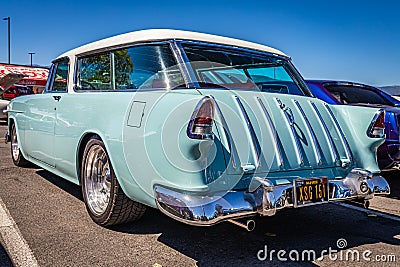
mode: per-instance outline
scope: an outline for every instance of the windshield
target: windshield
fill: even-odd
[[[256,51],[252,52],[242,49],[229,48],[215,45],[183,43],[182,45],[197,80],[201,88],[215,88],[253,90],[276,93],[302,95],[310,95],[302,82],[300,77],[296,72],[287,59]]]

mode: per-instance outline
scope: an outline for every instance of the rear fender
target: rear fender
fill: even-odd
[[[377,162],[377,148],[386,140],[383,138],[372,138],[367,135],[367,132],[375,115],[380,110],[376,108],[372,108],[355,106],[337,105],[329,105],[330,108],[341,126],[351,149],[357,167],[365,169],[373,173],[379,173],[380,171]]]

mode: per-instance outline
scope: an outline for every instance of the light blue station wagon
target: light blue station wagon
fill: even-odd
[[[12,158],[17,167],[32,163],[81,186],[88,213],[96,223],[106,226],[137,220],[142,216],[147,206],[157,208],[170,217],[191,225],[206,226],[229,220],[250,230],[255,227],[251,218],[257,215],[272,216],[280,209],[290,207],[294,208],[342,200],[357,199],[366,201],[375,195],[389,193],[389,185],[381,175],[376,162],[376,149],[384,140],[383,110],[362,107],[331,105],[313,97],[288,56],[274,48],[239,40],[206,34],[172,30],[145,30],[120,35],[88,44],[65,53],[53,61],[45,93],[14,99],[8,106],[8,133],[6,137],[11,143]]]

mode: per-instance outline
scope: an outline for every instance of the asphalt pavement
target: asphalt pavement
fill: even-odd
[[[154,209],[148,209],[142,219],[138,222],[107,228],[96,225],[87,214],[82,198],[80,187],[75,185],[39,168],[18,168],[13,165],[10,154],[10,144],[1,143],[0,148],[0,197],[20,232],[40,266],[267,266],[281,266],[285,264],[293,266],[400,266],[400,172],[392,172],[384,174],[392,187],[392,195],[376,198],[371,203],[371,211],[361,208],[353,209],[354,204],[344,206],[332,204],[280,211],[274,217],[264,218],[256,218],[256,230],[250,232],[226,222],[210,227],[203,228],[185,225],[171,219]],[[0,266],[11,266],[10,257],[5,253],[4,246],[0,248]],[[6,127],[3,123],[0,127],[0,137],[4,136]],[[314,252],[318,259],[309,257]]]

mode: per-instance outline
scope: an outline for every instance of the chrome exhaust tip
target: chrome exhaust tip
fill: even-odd
[[[253,231],[255,228],[255,221],[250,219],[251,220],[247,220],[245,223],[238,220],[230,219],[227,221],[229,222],[245,229],[249,232]]]

